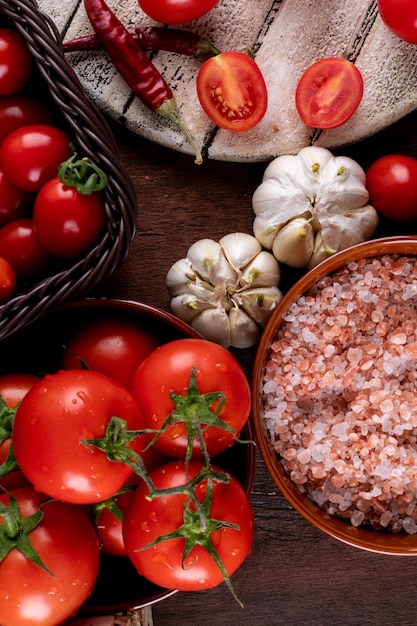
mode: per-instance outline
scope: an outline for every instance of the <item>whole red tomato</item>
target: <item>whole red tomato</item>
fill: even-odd
[[[46,497],[30,487],[13,491],[12,495],[16,502],[22,518],[27,521],[32,516],[37,516],[42,509],[43,516],[31,531],[25,534],[44,567],[36,564],[14,546],[0,563],[0,587],[3,591],[0,595],[0,622],[2,626],[55,626],[64,622],[75,613],[90,595],[94,587],[99,568],[100,550],[96,533],[83,508],[54,500],[40,503]],[[10,506],[10,498],[8,494],[2,494],[0,500],[4,506]],[[9,539],[7,530],[2,535],[2,548]],[[0,524],[4,525],[4,513],[3,509]],[[11,546],[16,537],[11,536]]]
[[[36,124],[45,124],[49,125],[54,124],[54,118],[49,108],[41,101],[30,95],[21,93],[0,97],[0,144],[8,134],[21,127]]]
[[[407,221],[417,219],[417,159],[404,155],[393,154],[384,156],[375,161],[368,169],[366,175],[366,184],[369,194],[369,203],[383,216],[396,221]]]
[[[229,131],[240,132],[246,131],[256,126],[264,116],[267,109],[268,97],[266,85],[262,73],[255,61],[246,54],[240,52],[230,51],[219,54],[208,59],[201,66],[197,76],[197,93],[201,106],[211,121],[219,127]]]
[[[124,542],[128,555],[140,574],[160,586],[185,591],[196,591],[214,587],[225,580],[213,555],[214,550],[230,577],[244,561],[251,551],[254,529],[253,514],[246,491],[234,477],[230,477],[230,483],[214,482],[211,498],[206,479],[199,482],[194,490],[194,495],[200,503],[206,502],[203,508],[207,525],[203,524],[193,505],[183,493],[165,495],[149,499],[149,491],[146,483],[141,483],[132,495],[123,523]],[[201,470],[202,464],[197,461],[191,461],[187,469],[184,461],[173,461],[151,472],[151,479],[156,489],[168,489],[184,485]],[[162,536],[179,530],[183,530],[181,536],[164,540],[147,547],[152,542]],[[213,520],[234,524],[236,528],[216,526]]]
[[[13,269],[17,278],[23,280],[29,280],[40,276],[46,269],[48,265],[50,257],[41,245],[34,230],[34,223],[31,217],[13,220],[0,229],[0,256],[7,260]]]
[[[23,217],[28,217],[31,212],[33,204],[33,197],[31,193],[19,189],[10,184],[1,168],[0,170],[0,228],[13,220]]]
[[[218,4],[219,0],[138,0],[139,5],[143,12],[153,19],[159,22],[169,24],[177,24],[191,21],[200,17],[206,14]]]
[[[405,41],[412,44],[417,44],[417,4],[415,0],[378,0],[378,7],[380,15],[385,24],[396,36]]]
[[[32,70],[32,58],[26,43],[22,36],[15,31],[5,28],[0,28],[0,95],[6,95],[13,94],[22,89],[29,78]]]
[[[127,430],[135,432],[144,428],[144,421],[137,403],[131,394],[121,385],[101,374],[90,370],[64,370],[46,376],[26,394],[18,408],[15,416],[12,435],[12,443],[17,463],[36,489],[63,501],[81,504],[91,504],[111,498],[134,472],[127,462],[133,453],[140,455],[145,443],[144,435],[136,435],[130,442],[126,442],[125,430],[120,423],[121,419]],[[107,431],[108,442],[105,450],[92,445],[91,441],[104,440]]]
[[[249,416],[251,402],[249,385],[241,366],[228,350],[212,342],[202,339],[179,339],[167,343],[159,347],[148,356],[139,367],[134,377],[131,389],[141,408],[148,428],[162,430],[152,445],[163,454],[173,457],[185,458],[189,441],[189,431],[196,433],[194,440],[191,436],[192,453],[195,457],[203,455],[196,428],[201,428],[204,442],[210,456],[216,455],[233,445],[235,437],[239,435]],[[173,419],[169,424],[165,422],[170,415]]]
[[[12,267],[8,261],[0,256],[0,305],[6,302],[14,295],[16,287],[16,276]]]
[[[14,454],[11,458],[11,437],[14,415],[15,411],[13,410],[35,383],[39,382],[40,377],[34,374],[16,372],[7,374],[0,375],[0,482],[0,486],[9,490],[28,485],[29,481],[27,479],[14,462]],[[4,473],[8,467],[7,462],[12,464],[12,469]]]
[[[106,223],[106,216],[103,195],[99,192],[95,192],[88,195],[83,195],[74,187],[63,184],[58,177],[50,179],[40,190],[35,201],[33,213],[34,227],[37,238],[44,250],[52,256],[64,260],[71,260],[79,257],[90,250],[97,241]]]
[[[61,363],[62,369],[76,369],[82,367],[84,363],[91,369],[102,373],[119,382],[127,388],[130,388],[134,374],[143,360],[159,345],[158,337],[147,327],[143,327],[137,322],[115,317],[106,317],[91,321],[78,328],[66,343],[66,348]]]
[[[59,166],[71,156],[70,138],[65,132],[58,128],[44,124],[34,124],[16,129],[7,136],[0,145],[0,164],[11,184],[27,191],[38,192],[47,181],[57,176]]]

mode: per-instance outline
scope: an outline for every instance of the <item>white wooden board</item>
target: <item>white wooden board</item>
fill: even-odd
[[[233,133],[216,129],[207,118],[198,101],[194,81],[202,61],[159,51],[151,57],[172,88],[183,120],[208,157],[213,159],[240,162],[266,161],[281,154],[295,153],[310,143],[333,149],[359,141],[381,130],[417,108],[417,46],[405,43],[389,32],[379,16],[376,0],[223,0],[206,16],[179,27],[194,31],[208,38],[221,50],[252,50],[265,78],[269,94],[268,111],[257,128],[245,133]],[[327,56],[341,56],[354,61],[363,75],[365,87],[363,99],[358,110],[348,122],[339,128],[317,133],[302,123],[295,108],[294,95],[297,83],[302,73],[312,62]],[[172,149],[192,154],[192,150],[179,130],[168,121],[150,112],[136,99],[131,97],[130,90],[115,70],[104,52],[69,53],[68,60],[75,70],[88,94],[107,115],[123,124],[134,133]],[[53,18],[65,40],[92,32],[81,0],[39,0],[39,7]],[[108,0],[108,4],[126,27],[156,24],[139,9],[137,0]]]

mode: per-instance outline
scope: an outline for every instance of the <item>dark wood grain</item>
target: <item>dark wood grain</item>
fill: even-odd
[[[354,549],[320,533],[291,508],[277,491],[258,455],[252,500],[255,512],[256,532],[252,554],[233,577],[234,586],[244,605],[243,609],[236,604],[224,585],[213,590],[197,594],[179,593],[153,608],[155,626],[190,626],[196,623],[206,626],[274,626],[278,625],[411,626],[417,623],[417,559],[377,555]],[[198,168],[192,158],[147,142],[114,125],[113,130],[119,145],[121,158],[135,184],[138,198],[138,232],[127,260],[107,283],[96,289],[96,295],[140,300],[165,309],[169,309],[169,298],[165,286],[165,276],[172,263],[186,254],[188,248],[195,240],[205,237],[216,239],[232,231],[252,232],[251,196],[261,180],[265,164],[240,164],[208,161]],[[378,157],[390,153],[401,153],[417,157],[416,112],[376,136],[339,151],[356,159],[366,168]],[[417,232],[413,225],[395,225],[383,223],[377,234]],[[234,352],[250,378],[255,349]],[[283,290],[295,277],[286,276],[282,282]]]

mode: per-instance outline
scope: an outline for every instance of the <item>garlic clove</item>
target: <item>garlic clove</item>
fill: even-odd
[[[240,281],[240,285],[245,287],[248,286],[277,286],[280,280],[280,268],[277,259],[269,252],[265,251],[261,251],[244,267]]]
[[[370,238],[374,233],[378,225],[379,221],[378,215],[375,209],[370,205],[366,205],[358,209],[349,210],[342,213],[335,213],[329,214],[324,211],[321,218],[322,230],[322,239],[326,246],[338,251],[346,248]]]
[[[227,260],[237,273],[251,261],[261,250],[261,245],[255,237],[249,234],[242,232],[233,232],[221,238],[219,243]]]
[[[227,312],[222,307],[217,307],[203,310],[198,316],[194,318],[191,325],[198,332],[206,339],[217,343],[226,348],[228,348],[231,344],[231,334],[229,316]]]
[[[310,269],[314,267],[326,259],[333,254],[339,250],[332,248],[325,245],[323,241],[322,234],[320,230],[316,235],[315,239],[315,243],[313,252],[311,256],[307,267]]]
[[[266,249],[271,250],[273,245],[273,242],[277,233],[282,226],[281,224],[271,224],[269,221],[265,219],[263,215],[259,215],[255,217],[253,224],[253,229],[254,235],[261,245]]]
[[[246,312],[239,308],[234,307],[229,311],[230,334],[230,346],[237,348],[248,348],[254,345],[258,339],[261,331],[255,322]]]
[[[233,301],[240,307],[259,325],[263,327],[279,303],[282,299],[282,292],[276,287],[260,287],[252,289],[247,289],[237,294],[233,297]]]
[[[314,246],[314,232],[312,227],[310,221],[304,218],[298,218],[291,221],[282,228],[277,234],[274,240],[272,251],[275,257],[278,261],[290,266],[298,268],[306,267],[313,252]]]
[[[211,239],[201,239],[193,244],[189,249],[187,253],[188,258],[194,271],[198,273],[201,278],[215,286],[219,284],[234,286],[237,281],[237,275],[226,259],[219,243]]]
[[[170,303],[170,307],[173,314],[190,325],[194,319],[201,315],[204,310],[212,308],[212,303],[199,301],[192,293],[183,293],[173,297]]]
[[[166,285],[168,290],[171,295],[177,295],[185,289],[189,283],[197,280],[197,275],[193,269],[191,264],[188,258],[183,258],[174,263],[169,270],[166,277]]]

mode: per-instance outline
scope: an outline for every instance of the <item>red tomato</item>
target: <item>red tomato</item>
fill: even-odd
[[[85,196],[74,188],[63,184],[56,176],[47,182],[40,190],[36,199],[33,214],[34,226],[37,237],[41,245],[47,253],[54,257],[65,260],[74,259],[89,251],[97,241],[106,223],[106,216],[103,197],[99,191]]]
[[[98,540],[92,524],[81,507],[52,500],[42,505],[43,517],[35,528],[27,535],[30,542],[48,571],[35,564],[14,547],[0,563],[0,589],[5,590],[0,595],[0,623],[5,626],[55,626],[73,615],[86,600],[94,588],[99,566],[100,553]],[[43,496],[30,487],[14,491],[12,495],[17,500],[22,518],[27,518],[38,513]],[[9,495],[2,494],[0,500],[6,505],[9,501]],[[4,523],[0,517],[0,523]]]
[[[2,400],[9,409],[14,409],[34,384],[40,380],[40,377],[33,374],[19,373],[12,373],[0,375],[0,395]],[[0,468],[6,460],[9,454],[11,441],[11,436],[14,413],[13,411],[8,412],[0,411],[0,431],[3,435],[3,440],[0,434]],[[0,485],[9,491],[26,485],[30,483],[20,470],[15,469],[0,477]]]
[[[48,107],[32,96],[24,94],[16,94],[8,96],[4,96],[0,98],[0,144],[6,136],[15,130],[24,126],[36,124],[53,124],[53,116]]]
[[[268,98],[267,89],[263,76],[256,62],[247,55],[240,52],[231,51],[219,54],[206,60],[201,66],[197,76],[197,94],[202,107],[207,115],[217,126],[226,130],[240,132],[246,131],[256,126],[264,116],[267,109]]]
[[[32,70],[32,58],[25,41],[21,35],[10,29],[4,28],[0,28],[0,95],[6,95],[13,94],[22,89],[29,78]]]
[[[147,327],[142,327],[137,322],[113,317],[90,321],[76,331],[66,344],[66,349],[61,362],[61,368],[66,369],[76,369],[82,367],[82,360],[91,369],[102,373],[117,381],[129,389],[135,373],[141,363],[158,345],[159,341],[155,334]]]
[[[156,21],[168,24],[177,24],[191,21],[204,15],[217,5],[220,0],[138,0],[139,5],[143,12]]]
[[[131,389],[141,408],[148,428],[161,429],[165,421],[175,408],[171,392],[179,395],[182,401],[189,387],[191,372],[196,367],[195,378],[200,395],[220,392],[224,395],[225,401],[218,416],[223,423],[233,429],[239,435],[249,416],[251,402],[249,385],[242,369],[237,361],[228,350],[212,342],[202,339],[178,339],[160,346],[149,355],[138,369],[134,377]],[[188,411],[183,410],[175,423],[166,427],[152,445],[163,454],[173,457],[185,458],[188,441],[186,422],[209,425],[219,408],[219,399],[207,396],[206,412],[196,411],[195,397],[191,397]],[[216,426],[211,425],[203,430],[203,436],[209,456],[216,455],[233,445],[235,438],[234,434]],[[194,456],[201,456],[202,452],[198,440],[194,439],[192,446]]]
[[[26,280],[35,278],[41,275],[47,267],[50,258],[41,245],[34,231],[34,223],[32,218],[21,218],[10,222],[0,229],[0,255],[10,263],[18,279]]]
[[[103,505],[97,505],[100,509],[95,522],[95,525],[101,541],[101,549],[103,553],[113,556],[120,557],[127,557],[128,555],[124,544],[123,533],[123,521],[125,512],[128,507],[133,491],[127,491],[103,503]]]
[[[114,495],[132,474],[132,470],[126,463],[109,459],[114,458],[112,450],[108,453],[91,445],[84,445],[83,440],[102,439],[113,416],[124,420],[128,430],[138,431],[145,426],[137,403],[131,394],[122,386],[101,374],[88,370],[64,370],[47,376],[26,394],[16,412],[12,435],[12,443],[17,463],[27,477],[38,490],[63,501],[82,504],[90,504],[105,500]],[[139,455],[144,447],[144,436],[139,435],[127,445]]]
[[[417,4],[415,0],[378,0],[378,7],[380,15],[385,24],[396,36],[405,41],[412,44],[417,44]]]
[[[28,192],[19,189],[11,185],[8,181],[2,170],[0,168],[0,228],[11,221],[19,218],[29,216],[32,210],[33,200],[32,194]]]
[[[47,181],[57,176],[59,166],[71,156],[70,139],[68,135],[59,128],[43,124],[35,124],[22,127],[12,132],[5,138],[0,146],[0,163],[10,183],[21,189],[34,192],[38,192]]]
[[[16,276],[13,269],[8,261],[0,256],[0,305],[8,301],[14,294],[16,287]]]
[[[204,546],[195,544],[199,539],[211,541],[229,576],[233,574],[250,553],[253,539],[253,513],[246,492],[235,478],[231,477],[230,483],[215,482],[209,512],[209,518],[239,525],[239,529],[229,528],[215,529],[211,527],[201,529],[197,514],[193,516],[192,522],[188,529],[188,535],[194,546],[186,557],[183,564],[185,538],[174,538],[144,549],[149,543],[161,536],[176,530],[184,524],[184,510],[195,511],[187,501],[187,495],[181,494],[161,496],[151,499],[147,498],[149,492],[146,483],[141,483],[133,494],[124,518],[123,529],[124,541],[129,557],[140,574],[160,586],[183,591],[195,591],[214,587],[225,580],[217,564]],[[201,470],[201,463],[193,460],[186,469],[184,461],[174,461],[160,467],[150,474],[156,489],[166,489],[185,484]],[[201,481],[195,488],[194,493],[201,504],[207,493],[207,481]]]
[[[369,194],[369,203],[382,215],[392,220],[401,221],[413,220],[417,219],[417,159],[403,155],[394,154],[382,157],[373,163],[369,168],[366,175],[366,184]]]
[[[361,101],[364,87],[362,75],[356,66],[345,58],[329,57],[320,60],[312,64],[303,74],[297,85],[295,97],[296,107],[302,120],[306,125],[319,129],[332,129],[345,123],[357,109]]]

